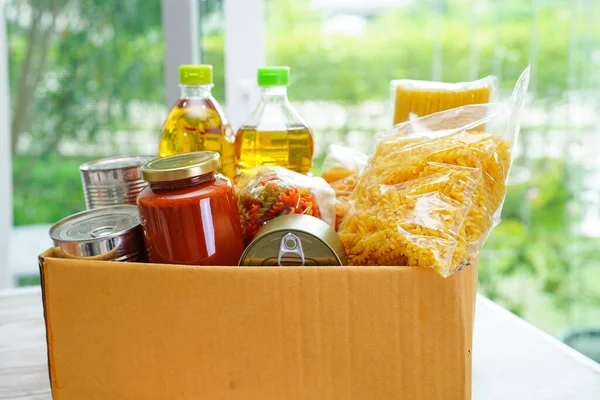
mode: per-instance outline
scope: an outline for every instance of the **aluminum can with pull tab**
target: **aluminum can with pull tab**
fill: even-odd
[[[246,249],[242,255],[239,264],[241,266],[340,266],[346,263],[346,254],[343,244],[334,229],[320,219],[306,215],[289,214],[273,219],[260,229],[255,238]]]

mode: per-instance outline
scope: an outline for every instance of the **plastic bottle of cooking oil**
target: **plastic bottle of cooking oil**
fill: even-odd
[[[253,167],[262,166],[278,166],[287,168],[303,174],[308,173],[312,166],[313,148],[313,140],[311,131],[288,101],[287,94],[287,88],[289,77],[289,67],[267,67],[258,69],[258,82],[261,92],[260,102],[239,129],[235,138],[235,147],[238,169],[238,173],[243,174]]]
[[[182,153],[205,150],[218,152],[221,156],[221,165],[220,172],[233,179],[236,174],[234,143],[235,138],[220,106],[211,93],[213,82],[212,65],[182,65],[179,70],[180,76],[181,97],[171,110],[163,126],[159,147],[159,157]]]

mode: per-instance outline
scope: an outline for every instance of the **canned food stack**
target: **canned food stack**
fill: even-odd
[[[100,159],[80,165],[80,171],[83,187],[87,210],[99,207],[122,204],[130,204],[135,205],[139,193],[147,186],[147,182],[142,179],[140,170],[140,166],[156,157],[150,156],[123,156]]]

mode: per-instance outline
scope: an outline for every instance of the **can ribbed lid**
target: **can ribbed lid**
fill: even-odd
[[[139,167],[155,158],[155,156],[119,156],[115,157],[105,158],[85,163],[80,166],[80,171],[85,171],[94,172],[98,171],[121,170],[135,167]]]
[[[183,153],[156,159],[147,163],[141,167],[142,177],[146,182],[166,182],[180,180],[202,175],[215,171],[220,167],[220,157],[219,153],[210,151],[200,151],[198,152]]]
[[[118,205],[116,206],[102,207],[81,212],[65,218],[56,223],[50,230],[50,236],[52,240],[61,242],[70,241],[79,242],[89,240],[94,240],[119,236],[130,230],[140,225],[139,213],[137,207],[132,205]]]

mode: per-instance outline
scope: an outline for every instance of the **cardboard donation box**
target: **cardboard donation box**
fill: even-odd
[[[471,349],[477,269],[474,265],[444,279],[429,269],[405,267],[205,267],[63,259],[58,251],[51,249],[39,256],[47,334],[50,378],[54,400],[114,399],[131,400],[173,399],[184,400],[366,400],[462,400],[471,398]]]

